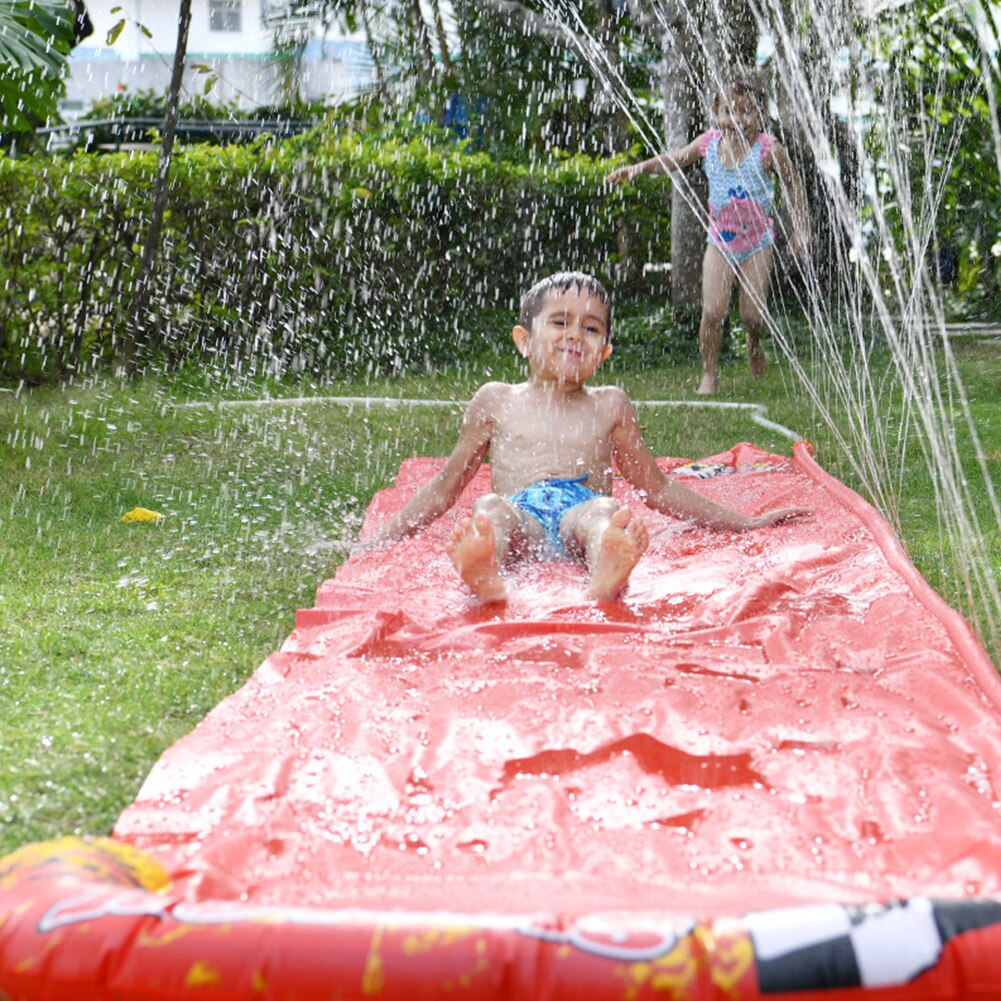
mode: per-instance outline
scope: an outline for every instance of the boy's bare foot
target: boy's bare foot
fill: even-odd
[[[488,603],[506,600],[506,586],[498,565],[493,524],[485,514],[478,514],[475,519],[465,518],[457,524],[445,547],[447,553],[461,578],[480,600]]]
[[[641,520],[632,516],[632,512],[627,508],[620,508],[613,515],[600,541],[600,550],[591,572],[591,577],[587,593],[588,597],[597,600],[611,600],[618,596],[649,542],[648,530]]]
[[[751,374],[755,376],[763,376],[767,369],[767,358],[761,343],[748,343],[748,364]]]
[[[704,373],[696,392],[701,395],[714,395],[718,389],[718,375],[713,373]]]

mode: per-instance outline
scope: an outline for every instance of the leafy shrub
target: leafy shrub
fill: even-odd
[[[666,180],[610,189],[604,180],[609,163],[582,156],[563,156],[531,165],[499,161],[431,132],[409,140],[323,128],[281,143],[182,147],[174,156],[161,255],[154,279],[151,353],[168,366],[192,358],[242,364],[277,372],[292,370],[382,372],[458,359],[479,347],[468,323],[471,312],[497,306],[513,311],[523,289],[546,273],[579,266],[616,285],[616,231],[624,214],[634,223],[639,259],[668,260]],[[77,155],[66,158],[0,159],[0,191],[7,220],[0,242],[0,267],[8,290],[0,305],[0,373],[10,378],[58,373],[109,362],[130,319],[126,314],[138,266],[157,165],[156,154]]]
[[[88,113],[81,120],[95,120],[113,118],[163,118],[166,112],[168,93],[148,89],[130,90],[123,88],[112,95],[94,100]],[[194,94],[180,103],[178,110],[179,117],[203,120],[228,120],[244,116],[235,102],[218,102],[200,94]]]
[[[184,120],[243,122],[272,119],[314,121],[321,120],[332,110],[325,104],[301,102],[293,104],[272,104],[259,106],[248,110],[241,107],[234,101],[219,101],[211,94],[196,93],[184,99],[178,106],[178,118]],[[169,92],[150,89],[129,90],[123,89],[112,95],[96,99],[81,120],[90,121],[113,118],[165,118]]]
[[[880,17],[880,32],[872,36],[876,55],[890,67],[874,97],[888,112],[877,116],[869,139],[876,183],[884,196],[886,213],[896,246],[911,248],[916,237],[929,240],[925,259],[916,262],[942,280],[947,312],[958,319],[998,319],[1001,278],[1001,201],[998,197],[998,164],[995,152],[998,99],[1001,95],[1001,73],[998,66],[998,27],[992,5],[983,0],[958,5],[939,0],[921,0],[917,3],[886,9]],[[903,157],[907,170],[889,168]]]

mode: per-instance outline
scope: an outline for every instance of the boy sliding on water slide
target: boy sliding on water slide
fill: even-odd
[[[717,529],[745,531],[808,513],[804,508],[786,508],[751,518],[716,504],[665,476],[643,441],[632,404],[621,388],[584,385],[610,354],[610,300],[602,284],[587,274],[572,272],[553,275],[530,288],[521,301],[520,322],[512,331],[517,349],[528,362],[529,380],[518,384],[488,382],[477,391],[467,409],[457,444],[441,470],[417,492],[372,542],[377,545],[413,534],[450,509],[489,453],[493,491],[475,500],[471,517],[458,522],[445,548],[461,578],[483,602],[503,601],[507,592],[502,570],[511,558],[551,553],[583,557],[590,571],[588,597],[599,600],[617,598],[649,542],[645,524],[611,498],[613,463],[653,509]]]

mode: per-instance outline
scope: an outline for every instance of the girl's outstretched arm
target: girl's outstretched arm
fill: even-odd
[[[638,163],[621,167],[608,174],[607,179],[611,183],[630,182],[641,174],[668,173],[682,169],[697,161],[701,157],[700,146],[700,137],[679,150],[661,153]]]

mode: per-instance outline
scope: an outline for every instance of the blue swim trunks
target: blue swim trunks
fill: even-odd
[[[558,529],[563,517],[570,510],[600,495],[583,485],[587,475],[576,479],[554,479],[541,481],[518,492],[510,497],[515,506],[535,518],[544,528],[548,547],[557,553],[565,555],[565,549]]]

